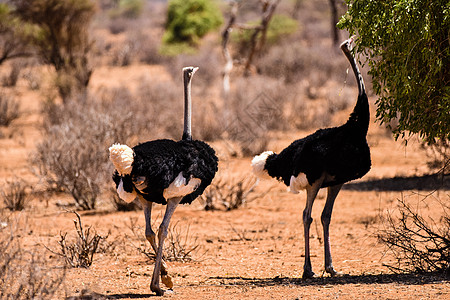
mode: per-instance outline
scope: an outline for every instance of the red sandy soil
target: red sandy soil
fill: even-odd
[[[345,275],[333,278],[323,272],[323,235],[319,218],[325,201],[325,191],[320,193],[313,208],[314,221],[311,227],[311,243],[312,265],[317,277],[310,280],[301,280],[304,256],[303,227],[301,217],[306,195],[288,193],[285,186],[275,181],[261,181],[254,193],[263,195],[234,211],[205,211],[199,200],[188,206],[182,206],[177,209],[172,220],[183,235],[188,235],[187,247],[199,246],[192,254],[192,260],[184,262],[168,262],[169,271],[174,281],[174,289],[164,294],[167,299],[437,299],[450,299],[449,280],[437,275],[395,275],[384,265],[396,263],[394,259],[377,240],[377,233],[386,227],[383,218],[388,211],[395,212],[398,198],[414,203],[419,202],[428,191],[384,189],[377,187],[361,190],[356,183],[351,189],[343,189],[336,200],[331,223],[331,243],[334,268]],[[108,203],[100,203],[98,211],[80,212],[84,226],[91,226],[101,235],[108,235],[103,247],[108,249],[95,255],[93,264],[89,269],[67,268],[65,282],[57,299],[84,294],[91,298],[130,299],[145,299],[154,297],[149,287],[154,264],[138,248],[150,249],[144,238],[144,217],[142,211],[126,212],[114,212]],[[57,195],[50,198],[35,197],[24,211],[14,213],[8,217],[16,226],[15,233],[23,248],[36,250],[50,266],[63,265],[61,259],[44,248],[43,245],[56,250],[60,232],[68,232],[68,238],[76,237],[73,222],[75,215],[67,212],[56,204],[72,202],[68,196]],[[41,137],[37,126],[40,122],[38,96],[36,92],[23,91],[20,95],[27,113],[18,120],[12,129],[2,129],[5,137],[0,140],[0,178],[22,177],[31,181],[35,180],[28,167],[27,159]],[[427,173],[427,155],[417,142],[411,141],[406,148],[403,143],[395,141],[375,123],[371,123],[368,139],[371,147],[373,168],[359,183],[377,179],[390,179],[396,176],[419,176]],[[225,175],[238,178],[250,173],[250,158],[227,158],[224,154],[220,163],[219,177]],[[269,148],[277,151],[308,132],[277,133]],[[438,215],[440,207],[432,204],[434,200],[449,201],[448,189],[433,194],[425,211],[427,215]],[[153,215],[156,229],[165,209],[156,204]],[[221,156],[221,142],[212,143]],[[102,85],[94,78],[94,86]],[[346,119],[349,110],[340,119]],[[110,74],[112,70],[102,70]]]

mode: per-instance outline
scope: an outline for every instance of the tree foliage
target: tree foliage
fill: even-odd
[[[267,29],[266,36],[264,39],[266,45],[271,46],[276,44],[283,38],[292,34],[297,31],[298,27],[298,22],[288,16],[280,14],[274,14],[269,23]],[[244,54],[249,47],[250,47],[251,39],[253,32],[249,30],[245,30],[243,31],[239,31],[233,32],[232,36],[232,40],[239,43],[239,52]],[[256,21],[252,21],[247,24],[248,28],[256,28],[260,22]],[[257,38],[260,38],[261,34],[259,32]]]
[[[88,84],[92,71],[89,65],[88,54],[92,46],[92,44],[89,39],[88,31],[90,22],[95,12],[95,3],[90,0],[10,0],[11,4],[13,8],[12,13],[14,17],[20,18],[22,24],[31,24],[39,28],[39,34],[31,35],[32,42],[44,63],[48,63],[53,65],[58,74],[57,85],[61,96],[65,100],[71,97],[74,91],[84,90]]]
[[[11,7],[5,3],[0,3],[0,65],[7,60],[22,57],[27,57],[32,55],[32,50],[30,47],[30,37],[37,35],[39,31],[39,28],[31,24],[22,22],[19,18],[13,15]]]
[[[398,120],[397,125],[391,126],[395,137],[416,133],[427,142],[432,144],[439,140],[450,140],[450,46],[449,42],[450,32],[450,2],[446,0],[427,1],[423,0],[401,0],[389,1],[367,0],[347,0],[348,10],[338,24],[341,29],[346,29],[352,34],[358,34],[356,50],[359,54],[369,58],[368,62],[375,92],[379,97],[377,101],[377,119],[382,123],[388,124],[392,121]]]
[[[191,45],[198,43],[199,39],[208,33],[208,32],[217,28],[222,24],[223,20],[221,13],[214,1],[206,0],[171,0],[169,3],[167,16],[166,29],[163,39],[165,43],[187,43]]]

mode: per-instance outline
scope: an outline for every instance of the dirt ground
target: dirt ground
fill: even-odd
[[[323,272],[323,236],[319,217],[325,201],[326,191],[320,192],[313,209],[314,222],[311,227],[311,243],[312,263],[316,276],[310,280],[301,280],[304,256],[303,228],[301,217],[306,195],[289,193],[284,185],[275,181],[261,181],[254,193],[263,195],[233,211],[205,211],[199,199],[189,206],[179,206],[172,220],[180,232],[180,236],[188,236],[185,246],[188,250],[197,247],[193,252],[191,261],[167,263],[174,282],[174,289],[165,293],[167,299],[417,299],[450,299],[450,281],[438,275],[395,275],[385,265],[395,263],[394,259],[378,241],[376,235],[384,226],[383,217],[389,212],[395,212],[398,198],[418,203],[434,188],[430,185],[420,187],[410,176],[421,176],[427,173],[427,153],[412,139],[407,146],[394,140],[375,123],[371,123],[368,138],[371,148],[373,168],[363,179],[348,185],[338,196],[333,213],[331,227],[331,243],[334,268],[344,275],[333,278]],[[66,280],[58,298],[73,297],[80,299],[146,299],[154,296],[149,287],[154,264],[138,249],[150,249],[144,238],[144,217],[142,211],[115,212],[105,203],[96,211],[80,212],[84,226],[92,226],[100,235],[107,236],[101,252],[95,255],[93,264],[89,269],[71,268],[66,271]],[[49,266],[62,265],[61,259],[44,248],[57,249],[60,232],[69,232],[68,237],[74,237],[73,216],[58,205],[72,201],[66,195],[58,195],[51,198],[39,197],[33,199],[25,211],[14,213],[8,217],[15,225],[15,233],[23,248],[36,250]],[[40,136],[37,124],[40,120],[37,93],[25,91],[20,95],[27,112],[11,129],[2,129],[3,137],[0,141],[0,178],[5,179],[14,176],[34,180],[26,161]],[[220,152],[223,146],[218,142],[212,144],[221,158],[219,176],[241,177],[250,173],[250,158],[228,158]],[[303,136],[309,132],[279,133],[269,147],[278,152],[293,140]],[[434,193],[424,207],[425,213],[431,216],[439,213],[439,207],[432,204],[435,200],[449,201],[449,187]],[[156,204],[153,215],[156,228],[159,224],[164,208]],[[349,111],[337,118],[336,125],[347,117]],[[403,177],[403,183],[395,184],[394,177]]]

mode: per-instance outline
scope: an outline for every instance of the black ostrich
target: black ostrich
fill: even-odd
[[[327,187],[328,191],[326,202],[321,217],[324,232],[325,270],[333,276],[337,274],[333,267],[330,249],[329,228],[334,201],[344,183],[364,176],[370,169],[371,165],[370,150],[366,139],[369,123],[369,106],[363,80],[355,60],[352,56],[349,48],[352,38],[343,42],[340,47],[350,62],[357,81],[359,90],[357,102],[347,122],[339,127],[321,129],[306,137],[295,141],[278,154],[268,151],[263,153],[252,160],[253,172],[260,177],[272,177],[282,181],[289,187],[291,192],[297,193],[301,190],[306,189],[307,195],[307,200],[303,215],[305,246],[305,258],[303,278],[310,278],[314,276],[310,261],[309,238],[309,230],[312,222],[311,213],[313,204],[319,189]]]
[[[113,179],[116,184],[118,194],[124,201],[131,202],[138,197],[143,205],[146,224],[145,234],[156,254],[156,260],[150,289],[158,295],[163,295],[164,291],[160,288],[159,281],[160,274],[164,284],[170,289],[174,286],[168,273],[166,266],[162,258],[164,241],[167,235],[170,220],[178,204],[189,204],[201,194],[213,179],[218,168],[218,160],[213,149],[202,141],[192,140],[191,131],[191,98],[190,93],[192,76],[198,68],[188,67],[183,69],[185,102],[184,129],[182,140],[176,141],[165,139],[151,141],[136,145],[133,149],[125,145],[116,144],[110,147],[110,158],[116,169],[113,175]],[[158,246],[156,242],[156,237],[151,227],[151,212],[153,203],[167,205],[164,217],[158,232]]]

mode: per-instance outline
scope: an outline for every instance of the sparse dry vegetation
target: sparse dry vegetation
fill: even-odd
[[[51,104],[46,108],[47,116],[46,136],[38,146],[33,159],[33,163],[37,168],[38,175],[47,183],[48,189],[57,191],[61,190],[70,194],[80,209],[95,209],[98,197],[102,194],[104,184],[111,176],[107,173],[98,171],[111,169],[108,163],[107,148],[113,143],[119,141],[126,141],[129,133],[132,116],[128,113],[123,114],[108,103],[92,105],[87,109],[81,104],[77,102],[72,102],[62,106]]]
[[[199,259],[194,257],[200,250],[200,246],[198,242],[198,237],[193,235],[190,231],[190,225],[183,224],[178,221],[172,225],[170,225],[164,247],[165,249],[165,253],[164,258],[168,261],[176,261],[183,262],[196,261]]]
[[[0,91],[0,126],[8,126],[16,119],[20,116],[20,109],[18,101],[13,96],[6,93]]]
[[[450,216],[448,212],[450,207],[445,202],[433,201],[431,203],[442,208],[442,215],[436,220],[431,217],[427,217],[424,212],[416,208],[421,204],[413,206],[403,198],[398,200],[398,204],[399,216],[397,217],[392,214],[387,215],[385,222],[386,228],[378,234],[378,239],[386,245],[388,250],[392,252],[397,260],[395,264],[387,265],[392,271],[401,273],[418,272],[422,273],[433,272],[442,272],[450,276]]]
[[[88,268],[92,265],[95,255],[99,249],[99,245],[102,241],[106,240],[108,236],[102,236],[96,233],[95,229],[90,226],[85,229],[84,230],[80,215],[76,211],[72,212],[76,215],[77,219],[73,220],[75,229],[77,235],[74,241],[68,241],[67,236],[68,232],[60,233],[60,238],[58,242],[59,246],[59,250],[52,250],[47,247],[48,250],[57,255],[63,258],[67,265],[76,268]]]
[[[232,178],[221,177],[215,178],[211,185],[207,188],[201,198],[203,206],[205,210],[224,210],[229,211],[241,208],[243,206],[247,203],[262,197],[271,190],[269,189],[266,191],[259,193],[254,190],[258,183],[258,180],[252,176],[240,176],[242,177]]]
[[[23,210],[27,206],[29,199],[29,191],[26,190],[30,188],[28,183],[24,180],[20,178],[16,178],[9,180],[2,186],[2,190],[0,192],[4,205],[4,207],[12,211],[19,211]]]
[[[9,225],[4,227],[0,226],[0,261],[0,299],[47,299],[54,298],[57,293],[61,291],[61,287],[65,280],[65,269],[58,269],[47,265],[42,257],[33,250],[22,248],[12,226]]]

